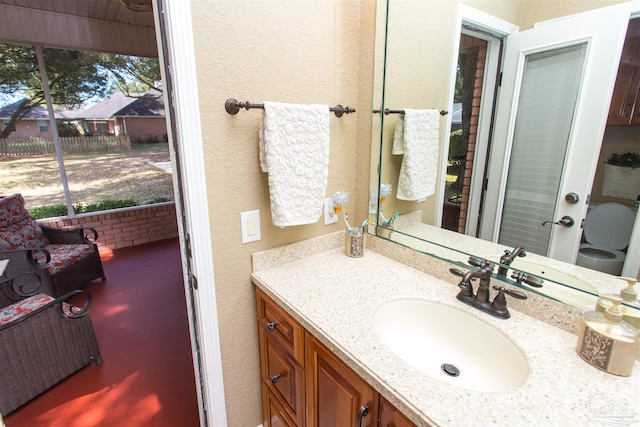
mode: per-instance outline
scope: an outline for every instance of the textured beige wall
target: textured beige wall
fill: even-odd
[[[611,5],[625,2],[627,0],[573,0],[569,1],[547,0],[524,0],[522,14],[519,24],[521,30],[525,30],[531,28],[534,23],[574,14]]]
[[[230,426],[255,426],[261,422],[260,386],[254,288],[250,281],[251,253],[343,229],[343,222],[324,227],[322,220],[315,224],[281,229],[273,226],[270,213],[267,176],[260,171],[258,153],[258,134],[261,110],[242,111],[233,117],[224,111],[224,101],[231,97],[255,103],[270,101],[348,105],[358,109],[358,113],[331,119],[330,167],[327,196],[339,190],[351,193],[346,212],[354,213],[354,222],[364,219],[364,207],[356,208],[356,182],[367,187],[371,83],[370,51],[373,32],[373,1],[325,1],[311,0],[231,1],[191,0],[198,85],[200,105],[208,202],[210,212],[216,292],[228,421]],[[241,244],[240,212],[259,208],[261,215],[262,241],[247,244]],[[368,153],[362,161],[355,161],[360,152]]]

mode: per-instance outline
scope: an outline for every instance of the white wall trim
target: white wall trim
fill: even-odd
[[[168,58],[164,58],[162,46],[158,48],[161,61],[167,61],[173,87],[173,99],[164,101],[172,103],[174,107],[176,131],[178,135],[180,166],[187,225],[189,229],[192,257],[191,261],[192,272],[198,279],[198,287],[194,309],[196,313],[202,366],[202,383],[204,396],[199,396],[204,402],[207,426],[227,426],[222,364],[218,324],[212,250],[204,165],[197,82],[190,2],[162,1],[164,9],[156,12],[156,19],[162,15],[166,26],[166,40],[162,40],[159,33],[157,37],[160,43],[167,43]],[[158,2],[154,0],[154,7],[158,10]],[[156,22],[156,31],[159,31],[160,23]],[[185,270],[185,283],[189,280]]]

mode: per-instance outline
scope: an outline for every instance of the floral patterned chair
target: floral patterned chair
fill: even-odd
[[[9,259],[6,271],[7,278],[26,272],[34,272],[41,277],[43,291],[51,296],[58,297],[72,290],[82,289],[88,282],[98,278],[106,279],[95,240],[99,236],[94,228],[58,228],[43,226],[30,216],[24,205],[24,200],[21,194],[12,194],[0,198],[0,260]],[[87,234],[91,234],[92,240],[88,239]]]
[[[76,290],[57,298],[40,292],[41,278],[36,273],[31,272],[12,277],[0,276],[0,413],[6,415],[51,387],[92,362],[98,365],[102,364],[102,360],[91,320],[88,311],[91,301],[90,296],[83,291]],[[85,300],[81,307],[67,303],[70,298],[75,302]]]

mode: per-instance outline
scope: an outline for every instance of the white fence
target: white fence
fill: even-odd
[[[117,152],[128,151],[131,149],[130,139],[128,135],[122,135],[118,136],[65,137],[60,137],[63,153]],[[56,152],[52,138],[9,138],[7,139],[0,139],[0,156],[22,156],[52,154]]]

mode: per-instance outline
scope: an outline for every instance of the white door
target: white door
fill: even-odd
[[[200,120],[197,83],[195,72],[195,53],[193,47],[190,3],[177,2],[168,0],[154,0],[155,23],[158,35],[158,48],[163,80],[169,137],[172,144],[172,165],[174,169],[174,187],[176,191],[176,207],[179,221],[180,241],[185,286],[201,424],[213,426],[227,426],[225,402],[221,352],[218,326],[213,259],[209,224],[211,220],[208,211]]]
[[[521,245],[531,252],[574,264],[582,233],[581,224],[586,213],[612,93],[630,14],[630,5],[626,3],[537,24],[531,29],[507,37],[501,86],[498,100],[480,237],[511,246]],[[570,219],[563,224],[552,224],[563,219]]]

